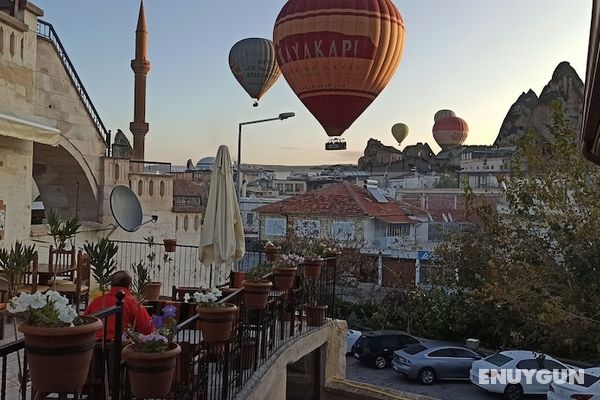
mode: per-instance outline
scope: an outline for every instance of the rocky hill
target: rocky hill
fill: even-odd
[[[372,138],[369,139],[363,155],[358,161],[358,167],[362,170],[368,170],[373,167],[387,164],[399,158],[401,151],[391,146],[384,145],[378,140]]]
[[[567,118],[574,129],[578,130],[581,125],[581,116],[583,104],[583,95],[584,85],[577,73],[568,62],[562,62],[557,66],[550,81],[544,88],[539,96],[532,90],[522,94],[511,107],[503,122],[495,142],[494,146],[505,146],[514,145],[528,129],[533,128],[544,141],[553,142],[553,136],[550,128],[553,122],[552,105],[555,101],[560,102]]]

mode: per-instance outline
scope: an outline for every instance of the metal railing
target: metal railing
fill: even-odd
[[[172,164],[167,162],[142,161],[130,160],[129,163],[130,168],[130,172],[161,175],[166,175],[171,174],[172,170]]]
[[[51,24],[42,20],[38,20],[37,25],[37,36],[44,39],[52,43],[61,61],[77,92],[93,123],[96,128],[99,135],[104,144],[107,145],[108,130],[106,128],[99,115],[73,65],[65,49],[56,32]]]

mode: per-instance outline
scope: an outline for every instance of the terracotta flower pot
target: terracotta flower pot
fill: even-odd
[[[150,282],[144,285],[144,287],[143,294],[145,299],[154,301],[159,300],[160,293],[162,284],[161,282]]]
[[[132,344],[126,346],[122,351],[122,358],[126,360],[131,392],[135,397],[140,399],[147,398],[166,398],[171,390],[176,364],[177,356],[181,353],[181,349],[179,345],[175,343],[171,343],[170,347],[167,351],[158,353],[147,353],[135,351]]]
[[[271,262],[275,261],[276,258],[279,250],[277,247],[266,247],[264,248],[265,252],[267,261]]]
[[[277,289],[284,290],[291,289],[293,286],[296,270],[297,272],[297,267],[273,267],[274,284]]]
[[[242,283],[243,287],[244,301],[246,308],[251,309],[263,309],[266,307],[270,290],[273,285],[271,282],[261,282],[257,283],[244,280]]]
[[[320,258],[307,258],[309,259],[305,259],[303,266],[304,266],[304,272],[305,276],[315,278],[319,277],[321,273],[322,263],[323,260]]]
[[[165,252],[175,252],[176,250],[177,244],[177,240],[175,239],[164,239],[163,241],[165,249]]]
[[[306,314],[306,322],[308,326],[316,327],[321,326],[325,323],[325,317],[326,311],[328,307],[327,305],[305,305],[304,307]]]
[[[73,327],[39,327],[22,324],[18,329],[24,336],[26,353],[30,371],[32,387],[42,393],[69,392],[80,392],[86,381],[96,340],[95,336],[97,331],[102,330],[103,322],[96,317],[82,316],[86,324]]]
[[[246,273],[244,272],[236,271],[232,271],[231,274],[231,287],[234,288],[242,288],[242,282],[245,278]]]
[[[237,308],[234,304],[225,303],[223,308],[209,307],[199,305],[195,308],[199,315],[199,325],[202,332],[202,337],[204,341],[211,342],[221,342],[230,340],[233,323]]]

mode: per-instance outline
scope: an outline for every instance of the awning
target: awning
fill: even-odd
[[[404,215],[382,215],[374,217],[381,221],[392,224],[408,224],[417,222],[417,221],[410,219],[408,216]]]
[[[0,112],[0,135],[44,144],[54,146],[58,145],[60,138],[60,130],[43,124]]]

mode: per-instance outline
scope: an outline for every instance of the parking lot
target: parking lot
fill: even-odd
[[[347,357],[347,378],[353,380],[400,391],[428,396],[439,399],[446,400],[501,400],[502,396],[489,393],[467,381],[441,381],[429,386],[425,386],[418,383],[399,376],[394,370],[390,368],[379,370],[362,365],[358,360],[353,357]],[[526,399],[539,400],[543,400],[545,396],[533,396]]]

